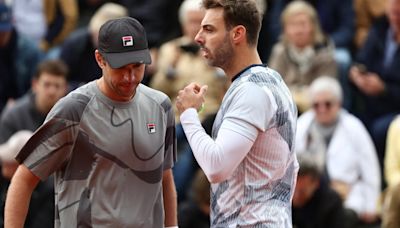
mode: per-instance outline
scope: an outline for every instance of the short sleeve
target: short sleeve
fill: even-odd
[[[79,124],[84,110],[90,98],[80,95],[69,96],[60,100],[53,108],[48,115],[44,123],[34,134],[18,154],[16,158],[18,162],[22,163],[28,167],[33,173],[41,179],[44,180],[54,172],[61,168],[69,159],[73,150],[75,140],[79,131]]]

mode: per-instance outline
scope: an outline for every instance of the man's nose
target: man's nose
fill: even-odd
[[[199,44],[200,44],[200,45],[204,43],[203,40],[202,36],[201,35],[201,29],[196,35],[194,40]]]

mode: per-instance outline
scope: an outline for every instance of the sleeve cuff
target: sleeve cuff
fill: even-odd
[[[188,108],[188,109],[181,113],[180,118],[181,123],[186,123],[195,121],[196,122],[200,122],[198,118],[198,114],[196,109],[194,108]]]

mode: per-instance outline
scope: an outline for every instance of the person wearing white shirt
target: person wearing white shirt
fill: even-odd
[[[306,112],[299,117],[297,125],[296,142],[296,151],[298,154],[306,152],[314,154],[315,158],[326,172],[331,185],[341,196],[344,201],[345,207],[352,210],[358,215],[358,219],[363,223],[374,223],[377,219],[377,204],[380,192],[381,175],[375,147],[369,134],[361,121],[341,107],[342,101],[342,91],[340,85],[336,79],[323,76],[314,80],[310,87],[310,96],[312,105],[312,109]]]

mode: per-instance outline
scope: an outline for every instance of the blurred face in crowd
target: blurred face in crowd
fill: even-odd
[[[112,68],[105,60],[97,50],[96,52],[96,59],[99,65],[102,69],[103,76],[100,80],[100,86],[104,94],[108,97],[113,100],[118,101],[130,101],[135,94],[136,89],[142,80],[144,76],[145,64],[141,63],[136,63],[128,64],[119,68]]]
[[[196,36],[195,40],[201,47],[202,52],[204,57],[210,66],[220,67],[223,69],[230,61],[233,55],[233,46],[230,39],[230,31],[232,30],[227,31],[224,20],[223,15],[223,9],[219,8],[207,9],[204,19],[202,21],[200,30]]]
[[[391,25],[391,27],[398,36],[400,35],[400,0],[388,0],[387,3],[387,5],[386,12],[389,19],[389,21]]]
[[[299,207],[303,207],[312,197],[314,193],[317,189],[319,186],[319,180],[315,178],[310,175],[300,175],[302,176],[298,176],[294,194],[293,197],[293,206],[298,208]]]
[[[336,120],[341,107],[341,104],[338,100],[332,93],[328,92],[320,92],[316,94],[315,94],[313,99],[312,100],[312,106],[315,112],[317,122],[322,125],[328,125],[326,126],[333,124]]]
[[[57,101],[65,95],[67,91],[67,83],[65,77],[51,74],[46,72],[42,72],[38,78],[33,80],[32,85],[33,91],[35,94],[35,99],[36,105],[40,111],[47,114]]]
[[[197,33],[200,30],[201,22],[205,14],[205,11],[203,10],[188,10],[186,13],[184,22],[183,23],[183,29],[184,35],[188,37],[192,40],[194,40]]]
[[[312,22],[310,18],[307,14],[303,13],[298,13],[288,17],[286,22],[284,26],[284,34],[287,40],[291,43],[296,47],[300,49],[307,47],[308,45],[312,45],[313,41],[313,34],[314,30]]]
[[[11,37],[12,31],[0,31],[0,48],[2,48],[6,46],[8,44]]]

